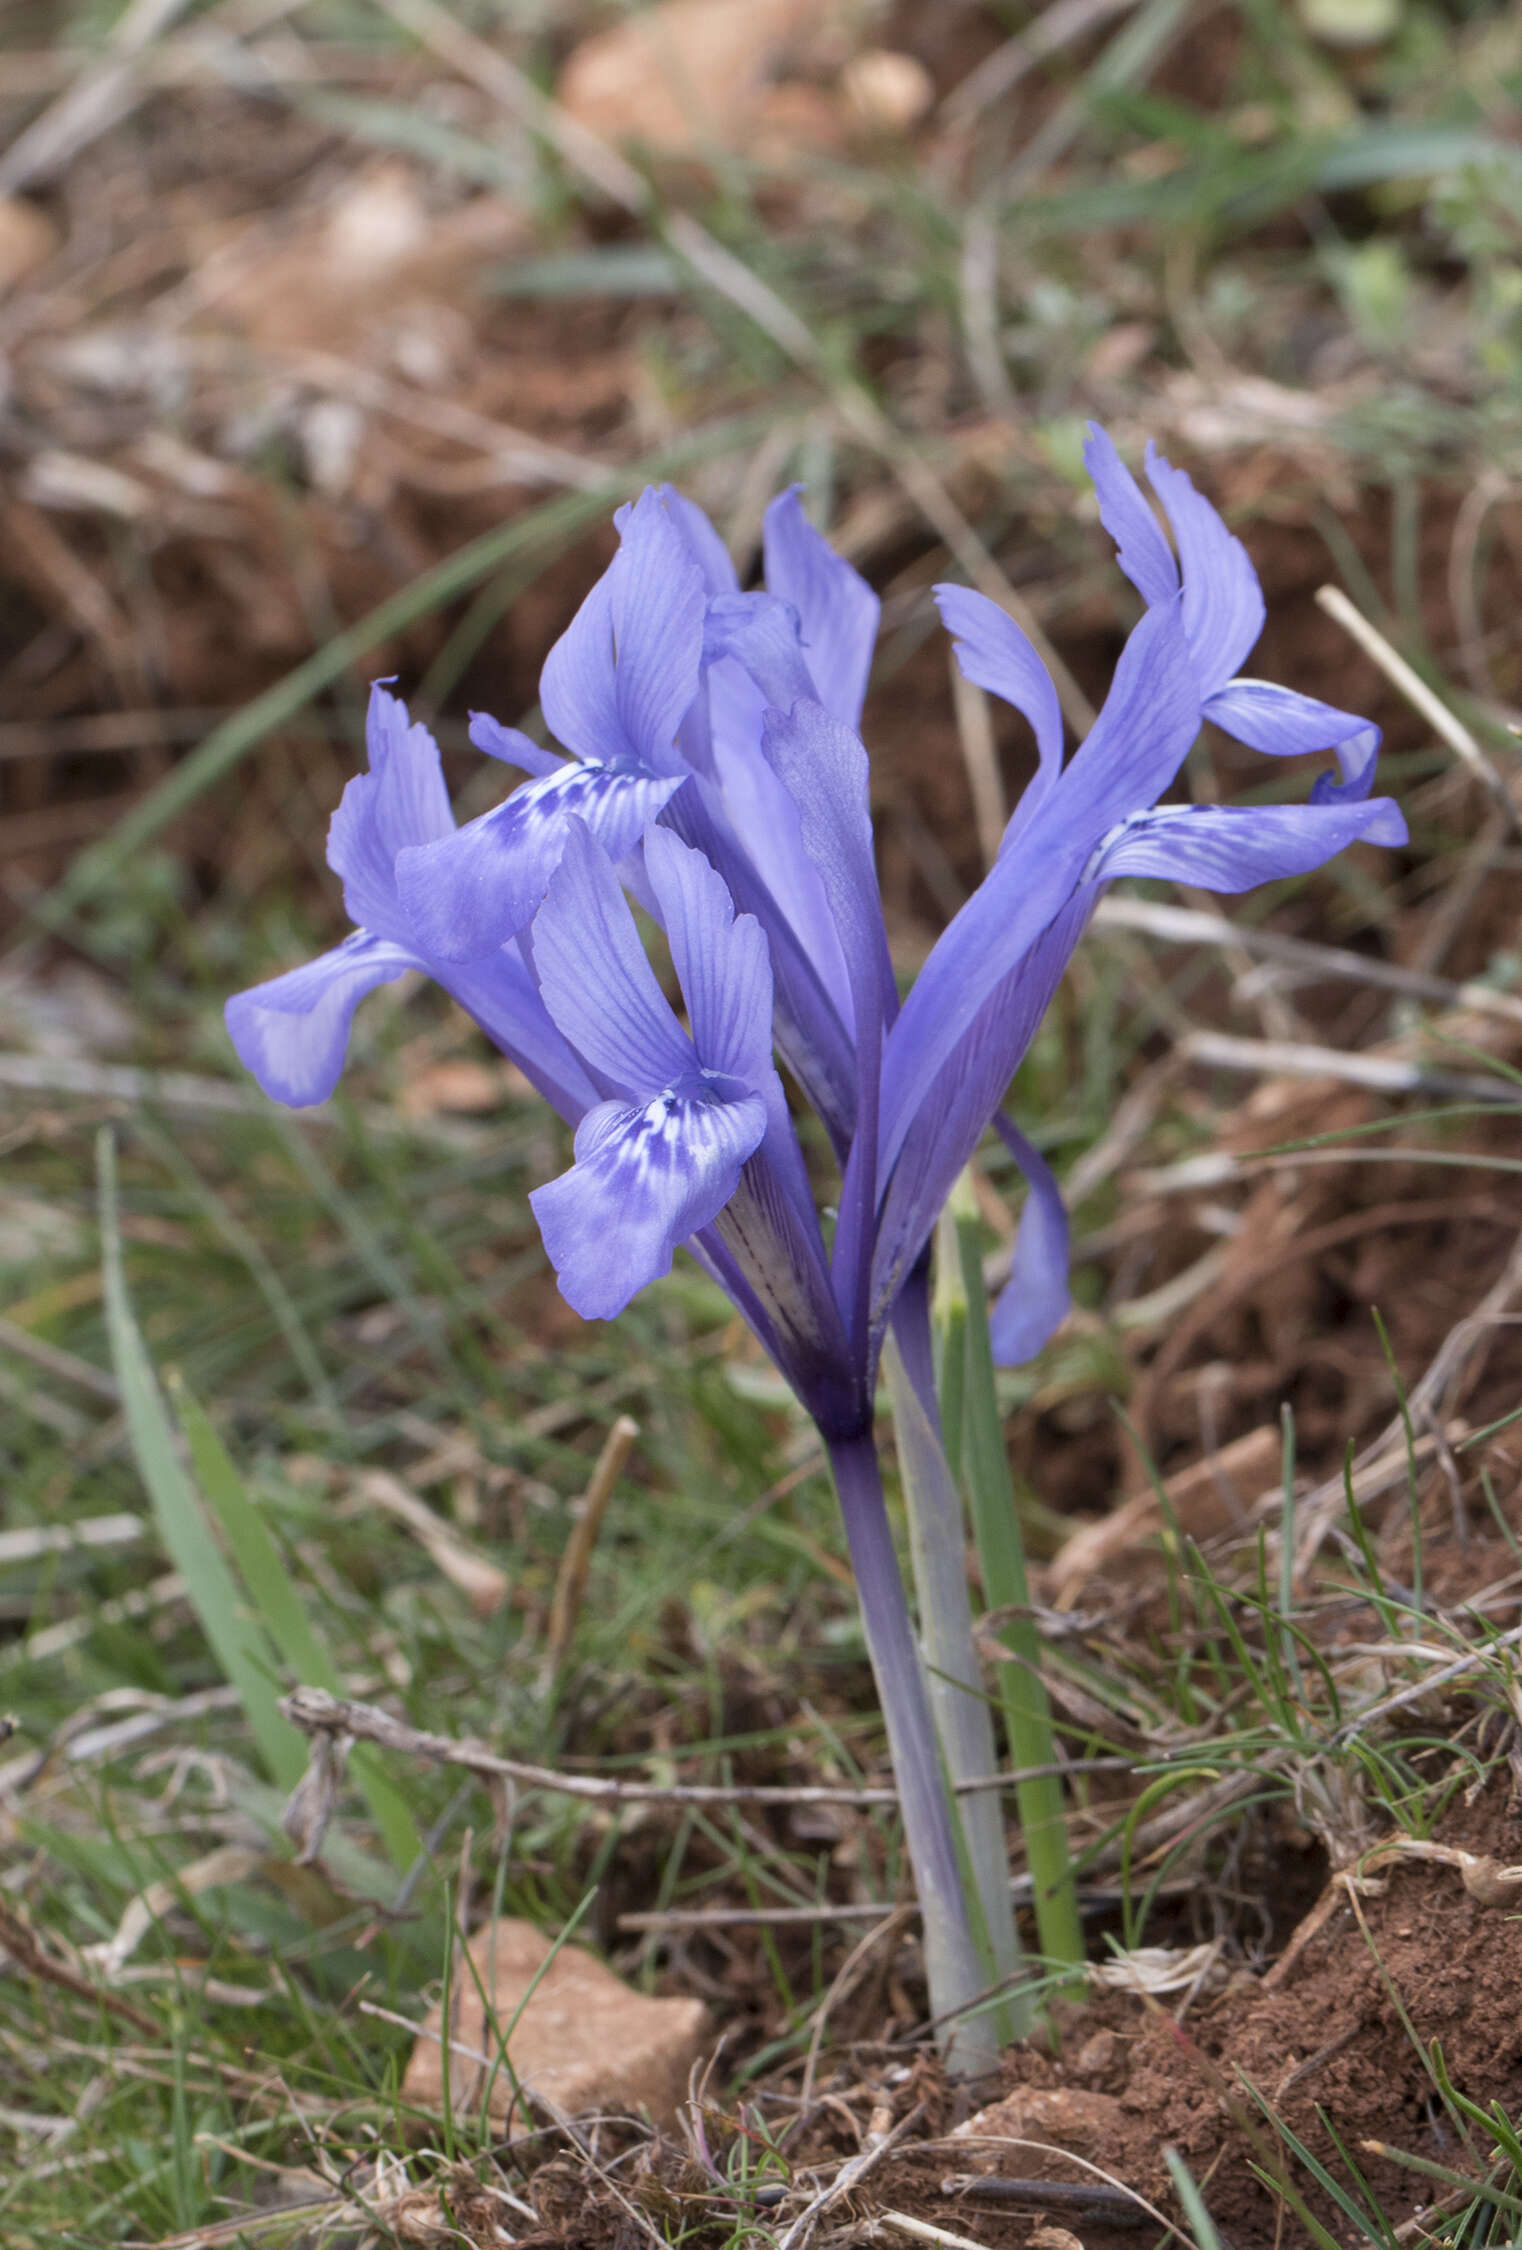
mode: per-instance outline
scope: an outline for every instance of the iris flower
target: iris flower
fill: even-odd
[[[368,772],[347,786],[328,844],[356,930],[331,953],[232,999],[226,1017],[237,1052],[270,1095],[299,1107],[332,1092],[362,994],[413,967],[437,979],[574,1129],[571,1165],[529,1198],[565,1298],[587,1318],[612,1318],[686,1247],[726,1290],[821,1430],[836,1473],[932,1948],[970,1945],[922,1681],[882,1501],[872,1435],[876,1371],[891,1323],[921,1391],[929,1387],[920,1300],[927,1247],[953,1182],[993,1124],[1029,1183],[1009,1283],[992,1313],[996,1354],[1010,1362],[1038,1351],[1067,1308],[1067,1224],[1052,1173],[1000,1104],[1103,889],[1121,876],[1163,876],[1226,893],[1313,869],[1356,841],[1398,846],[1407,831],[1395,803],[1371,793],[1379,735],[1364,719],[1237,672],[1263,625],[1263,599],[1246,552],[1186,476],[1149,451],[1148,472],[1176,545],[1101,430],[1086,454],[1104,522],[1144,606],[1091,732],[1069,757],[1054,683],[1025,634],[992,600],[959,584],[936,589],[963,673],[1029,721],[1038,759],[988,875],[940,938],[902,1001],[893,973],[875,873],[867,754],[857,730],[879,613],[876,598],[784,493],[766,512],[764,589],[744,592],[708,519],[667,487],[618,511],[619,552],[545,662],[540,702],[566,760],[482,715],[470,729],[476,747],[529,776],[492,810],[456,828],[432,737],[379,685],[370,703]],[[1304,803],[1247,809],[1162,802],[1207,718],[1258,751],[1334,754]],[[833,1233],[827,1240],[792,1115],[801,1102],[820,1117],[840,1168]],[[635,907],[664,933],[679,1009],[649,962]]]

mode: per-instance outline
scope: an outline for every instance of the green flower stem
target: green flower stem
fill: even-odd
[[[959,2075],[981,2075],[997,2068],[1000,2040],[988,2013],[966,2013],[988,1984],[969,1916],[951,1807],[945,1784],[919,1649],[915,1642],[872,1439],[869,1433],[853,1440],[830,1442],[829,1449],[876,1687],[884,1717],[906,1839],[921,1911],[925,1962],[932,2012],[939,2020],[945,2067]]]
[[[949,1781],[953,1784],[988,1775],[997,1767],[994,1729],[973,1639],[961,1503],[943,1448],[929,1365],[928,1327],[924,1287],[911,1282],[883,1359],[892,1407],[928,1693]],[[1020,1964],[1002,1807],[997,1792],[979,1791],[956,1800],[979,1936],[985,1941],[987,1981],[1011,1987],[994,2024],[1004,2044],[1026,2035],[1033,2016],[1028,1998],[1014,1987]]]
[[[1051,1711],[1040,1670],[1040,1642],[1029,1614],[1030,1599],[1023,1544],[996,1396],[982,1265],[981,1227],[965,1174],[943,1213],[938,1245],[940,1258],[960,1270],[965,1310],[962,1326],[962,1461],[986,1601],[991,1609],[1013,1613],[998,1630],[1012,1660],[1000,1665],[1000,1687],[1010,1759],[1017,1770],[1049,1766],[1056,1756]],[[1060,1779],[1046,1774],[1016,1784],[1017,1802],[1032,1882],[1041,1953],[1053,1965],[1078,1964],[1084,1959],[1084,1945],[1067,1845]]]

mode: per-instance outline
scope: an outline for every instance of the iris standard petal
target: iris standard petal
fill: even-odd
[[[600,1073],[621,1098],[643,1104],[657,1091],[680,1084],[699,1073],[700,1060],[660,989],[609,857],[580,820],[568,821],[563,854],[532,929],[533,960],[544,1002],[555,1025],[596,1073]]]
[[[837,1291],[849,1329],[865,1338],[869,1326],[873,1223],[877,1201],[877,1144],[883,1036],[898,1007],[874,863],[867,753],[858,737],[817,702],[800,700],[789,713],[767,711],[762,737],[766,756],[799,808],[801,841],[821,879],[846,964],[853,1005],[856,1081],[855,1130],[842,1184],[833,1259]]]
[[[674,735],[697,691],[701,661],[703,613],[707,598],[703,572],[655,489],[648,487],[637,502],[616,513],[621,548],[548,656],[540,677],[541,707],[551,734],[579,757],[606,763],[627,758],[669,773],[676,762]]]
[[[540,701],[545,723],[554,738],[579,758],[602,760],[628,753],[614,692],[614,649],[611,568],[592,587],[567,628],[551,648],[540,674]]]
[[[886,1176],[921,1105],[934,1099],[934,1080],[990,999],[1073,895],[1094,848],[1128,813],[1151,802],[1174,777],[1198,729],[1199,703],[1176,602],[1149,610],[1126,643],[1109,696],[1093,730],[1013,849],[1003,855],[933,948],[893,1028],[885,1050],[880,1165]]]
[[[995,1113],[995,1130],[1025,1177],[1028,1191],[1017,1229],[1009,1279],[992,1308],[989,1325],[993,1357],[999,1365],[1017,1365],[1035,1356],[1060,1326],[1070,1307],[1068,1216],[1057,1181],[1039,1150],[1005,1116]]]
[[[1407,841],[1406,821],[1392,799],[1380,797],[1362,802],[1264,807],[1167,806],[1138,815],[1115,830],[1100,847],[1087,871],[1094,881],[1108,881],[1127,875],[1165,878],[1221,892],[1237,892],[1267,881],[1313,870],[1357,840],[1392,847]]]
[[[1102,522],[1116,547],[1119,566],[1150,608],[1169,599],[1180,590],[1177,565],[1153,509],[1102,426],[1090,422],[1083,456],[1086,469],[1095,487]]]
[[[405,705],[378,683],[372,687],[367,722],[368,772],[351,778],[329,825],[328,863],[343,880],[345,901],[351,919],[361,928],[407,942],[409,933],[397,903],[394,872],[399,851],[454,832],[454,824],[437,746],[428,728],[410,721]]]
[[[897,1006],[874,860],[867,751],[857,735],[816,701],[798,701],[789,712],[771,708],[764,714],[762,740],[765,757],[797,806],[801,843],[820,879],[847,967],[859,1040],[869,1015],[882,1026]]]
[[[953,640],[962,676],[1010,705],[1025,717],[1035,733],[1039,770],[1022,797],[1005,837],[1007,844],[1035,813],[1062,771],[1064,738],[1060,702],[1045,663],[1016,622],[992,600],[969,587],[943,583],[932,589],[942,621]]]
[[[701,668],[703,624],[708,595],[703,572],[656,490],[648,488],[635,503],[617,512],[621,546],[610,572],[611,618],[616,650],[614,682],[618,714],[626,741],[643,762],[658,764],[670,757],[678,726],[697,693]]]
[[[765,1106],[756,1095],[714,1101],[700,1094],[664,1093],[644,1102],[607,1102],[588,1113],[576,1135],[576,1161],[568,1172],[532,1193],[529,1199],[565,1299],[585,1318],[613,1318],[644,1285],[669,1272],[677,1245],[712,1221],[734,1193],[743,1164],[765,1133]]]
[[[687,1008],[698,1063],[705,1069],[738,1079],[758,1090],[775,1075],[772,1057],[772,973],[764,932],[753,916],[737,916],[728,889],[704,856],[668,830],[656,826],[646,835],[643,858]]]
[[[818,692],[804,657],[798,615],[792,605],[769,593],[734,593],[709,601],[704,628],[704,663],[709,666],[731,656],[750,677],[765,705],[788,709],[801,698],[816,699]]]
[[[1164,507],[1178,550],[1177,563],[1143,490],[1127,470],[1106,431],[1091,422],[1084,457],[1099,500],[1101,518],[1116,545],[1119,565],[1150,607],[1171,599],[1182,583],[1184,623],[1203,700],[1225,686],[1260,635],[1266,612],[1260,586],[1246,550],[1184,471],[1177,469],[1148,444],[1147,475]]]
[[[722,661],[707,674],[707,693],[712,722],[715,837],[692,836],[721,870],[740,906],[759,914],[775,947],[781,941],[804,959],[847,1032],[853,1019],[846,967],[819,872],[804,849],[797,805],[762,753],[760,736],[766,703],[750,677],[736,662]],[[740,893],[741,874],[729,861],[741,857],[762,885],[766,904]],[[777,962],[779,991],[797,981]],[[689,817],[686,800],[672,809],[678,826]]]
[[[859,722],[882,608],[876,594],[805,517],[796,485],[773,500],[766,512],[763,531],[765,578],[768,591],[790,605],[797,615],[805,660],[819,700],[835,719],[855,729]]]
[[[341,1075],[354,1011],[365,994],[422,964],[407,948],[361,929],[338,946],[295,969],[231,997],[223,1010],[228,1031],[240,1059],[267,1095],[292,1107],[306,1107],[329,1099]]]
[[[1185,629],[1195,661],[1202,697],[1208,698],[1234,675],[1261,633],[1266,612],[1258,577],[1240,540],[1231,534],[1215,507],[1198,492],[1188,474],[1174,467],[1148,443],[1147,475],[1163,504],[1177,544],[1181,568]]]
[[[658,777],[637,766],[559,762],[553,772],[520,786],[498,806],[436,842],[398,855],[395,884],[409,934],[425,954],[442,962],[463,962],[489,954],[532,922],[560,859],[569,820],[583,821],[612,859],[622,859],[682,784],[682,775]]]
[[[703,575],[706,592],[711,597],[738,591],[739,582],[733,561],[718,532],[705,512],[694,502],[669,483],[657,487],[661,499]]]
[[[962,1169],[977,1148],[1035,1034],[1100,894],[1097,885],[1080,886],[986,1002],[973,1026],[926,1088],[883,1193],[872,1282],[873,1322],[877,1328],[888,1318],[901,1286],[929,1240],[939,1213]]]

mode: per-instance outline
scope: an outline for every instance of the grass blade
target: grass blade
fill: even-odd
[[[300,1681],[342,1696],[343,1687],[336,1668],[305,1611],[279,1549],[211,1421],[181,1378],[166,1379],[206,1507],[215,1517],[254,1614],[290,1673]],[[423,1848],[406,1802],[373,1754],[358,1745],[350,1764],[393,1863],[405,1872]]]
[[[175,1433],[134,1315],[126,1284],[119,1222],[116,1148],[110,1129],[102,1129],[97,1140],[104,1299],[114,1370],[121,1391],[132,1451],[168,1554],[185,1582],[188,1596],[222,1674],[236,1690],[267,1770],[282,1787],[293,1788],[306,1768],[306,1752],[301,1737],[280,1714],[272,1648],[243,1600],[179,1454]]]

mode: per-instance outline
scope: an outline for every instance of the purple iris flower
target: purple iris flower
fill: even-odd
[[[331,954],[230,1001],[227,1020],[240,1055],[268,1091],[292,1104],[323,1100],[338,1078],[354,1006],[365,991],[416,966],[440,980],[576,1129],[572,1167],[530,1198],[566,1297],[588,1317],[611,1317],[686,1244],[724,1285],[832,1442],[866,1433],[883,1337],[956,1177],[992,1122],[1030,1184],[1010,1281],[994,1312],[995,1350],[1008,1361],[1038,1350],[1067,1307],[1066,1220],[1051,1171],[999,1106],[1103,887],[1121,875],[1164,876],[1227,892],[1314,868],[1356,840],[1398,845],[1406,827],[1393,801],[1369,796],[1379,736],[1357,716],[1236,673],[1263,623],[1263,600],[1245,552],[1186,476],[1149,451],[1148,470],[1178,547],[1097,428],[1087,458],[1122,566],[1146,601],[1089,738],[1067,759],[1056,690],[1028,639],[993,601],[960,585],[936,589],[964,674],[1025,714],[1038,758],[989,875],[944,933],[900,1005],[874,872],[866,753],[856,731],[877,622],[877,600],[784,494],[767,512],[764,591],[743,592],[712,525],[679,494],[654,488],[619,513],[620,551],[548,658],[540,685],[545,716],[571,762],[478,715],[472,740],[532,777],[462,830],[453,825],[432,740],[381,687],[371,703],[369,774],[349,784],[328,847],[358,929]],[[1248,808],[1161,804],[1205,717],[1273,756],[1330,749],[1338,760],[1301,805]],[[836,1223],[828,1248],[776,1059],[824,1122],[842,1168]],[[629,899],[664,931],[687,1019],[684,1027],[650,966]]]
[[[902,1003],[892,970],[874,863],[867,755],[857,730],[879,611],[874,595],[783,494],[765,517],[765,588],[744,592],[708,519],[675,492],[654,488],[618,514],[619,552],[544,665],[541,706],[569,761],[478,715],[475,744],[530,776],[492,811],[456,830],[432,739],[381,686],[371,698],[368,772],[348,784],[328,841],[356,930],[333,951],[228,1002],[233,1044],[266,1091],[295,1106],[324,1100],[337,1082],[359,998],[412,967],[434,975],[575,1129],[572,1164],[529,1198],[565,1297],[586,1317],[611,1318],[686,1247],[729,1294],[822,1432],[839,1494],[922,1907],[931,1993],[938,2012],[964,2008],[987,1980],[968,1908],[927,1688],[900,1577],[872,1437],[877,1364],[891,1323],[927,1445],[936,1446],[925,1290],[927,1246],[951,1186],[992,1123],[1029,1182],[1009,1281],[990,1323],[998,1356],[1012,1362],[1038,1350],[1067,1309],[1067,1224],[1056,1182],[1038,1151],[1000,1111],[1007,1089],[1104,886],[1122,875],[1165,876],[1228,892],[1316,867],[1356,840],[1399,845],[1406,826],[1392,801],[1370,796],[1379,735],[1352,715],[1236,673],[1262,626],[1263,601],[1245,552],[1185,476],[1148,454],[1178,553],[1102,431],[1088,449],[1102,514],[1145,605],[1093,729],[1069,758],[1054,684],[1024,634],[994,603],[962,586],[936,590],[964,674],[1027,717],[1038,759],[988,876],[943,934]],[[1246,809],[1162,803],[1206,717],[1269,755],[1332,750],[1336,761],[1301,805]],[[828,1243],[778,1063],[823,1124],[841,1173]],[[682,1014],[649,963],[634,906],[664,933]],[[962,1549],[954,1505],[938,1535]]]

